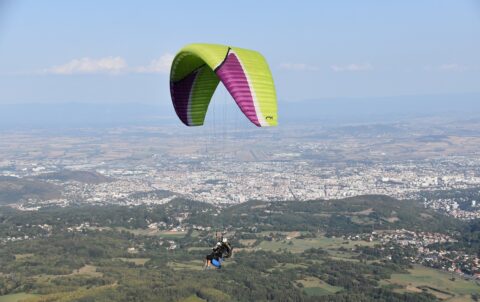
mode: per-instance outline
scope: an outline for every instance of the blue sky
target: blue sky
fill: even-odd
[[[67,102],[142,103],[169,102],[168,79],[168,66],[172,57],[183,45],[193,42],[206,42],[226,44],[258,50],[267,58],[273,73],[280,102],[336,98],[437,94],[480,93],[480,1],[475,0],[337,1],[92,1],[16,1],[0,0],[0,104],[25,103],[50,103]]]

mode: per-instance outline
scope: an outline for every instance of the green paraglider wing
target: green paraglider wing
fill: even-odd
[[[263,56],[256,51],[222,45],[208,44],[190,44],[181,49],[174,59],[171,69],[170,78],[170,86],[172,101],[176,112],[181,121],[188,126],[198,126],[203,125],[208,106],[218,84],[220,80],[232,96],[241,110],[251,122],[260,127],[277,126],[277,104],[275,88],[270,70]]]

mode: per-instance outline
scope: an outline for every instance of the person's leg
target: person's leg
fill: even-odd
[[[208,268],[210,267],[212,263],[211,260],[213,259],[213,255],[211,254],[210,254],[206,256],[205,261],[206,266],[204,267]]]

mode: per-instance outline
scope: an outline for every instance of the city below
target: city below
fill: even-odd
[[[480,218],[480,208],[477,203],[480,181],[480,138],[474,128],[480,128],[479,122],[428,121],[428,123],[361,124],[327,128],[304,125],[270,130],[223,128],[194,129],[190,132],[178,127],[142,127],[103,129],[81,129],[74,135],[49,130],[30,132],[3,131],[0,142],[0,186],[3,190],[3,203],[10,203],[18,209],[31,210],[53,205],[65,206],[76,203],[133,205],[146,204],[162,204],[177,196],[214,204],[236,204],[251,200],[275,201],[282,200],[301,201],[319,199],[337,199],[362,195],[386,195],[400,199],[415,199],[421,201],[424,205],[462,219]],[[456,198],[453,193],[446,196],[430,193],[457,190],[471,190],[471,198]],[[38,192],[28,192],[28,183],[35,183]]]

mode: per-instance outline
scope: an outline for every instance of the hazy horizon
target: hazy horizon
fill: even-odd
[[[355,123],[371,123],[403,121],[425,117],[430,118],[434,117],[456,119],[464,119],[477,118],[480,112],[480,94],[447,94],[445,95],[430,95],[363,98],[340,98],[311,100],[291,102],[279,102],[279,126],[295,123],[299,125],[306,123],[310,124],[329,125]],[[155,104],[147,104],[131,102],[119,103],[82,103],[76,102],[66,103],[34,103],[0,104],[0,129],[34,127],[46,128],[53,127],[111,127],[139,125],[181,125],[176,116],[169,99]],[[233,100],[228,96],[222,95],[213,99],[203,127],[211,127],[215,123],[220,130],[222,123],[230,124],[234,123],[241,127],[249,128],[253,127],[241,113]]]

